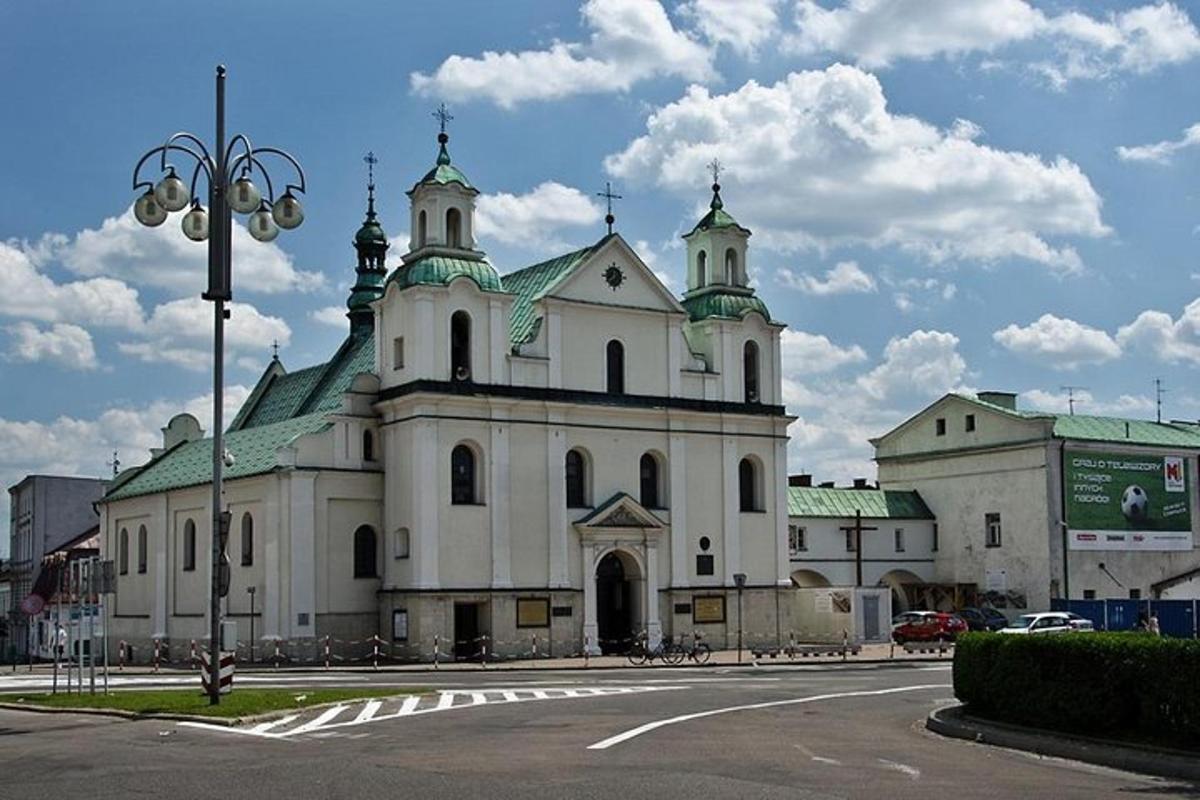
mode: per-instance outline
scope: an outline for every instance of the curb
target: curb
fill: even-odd
[[[1200,755],[1182,751],[1072,735],[1006,723],[987,721],[965,714],[965,706],[957,705],[934,710],[927,716],[925,728],[930,731],[943,736],[1033,753],[1040,755],[1068,759],[1130,772],[1200,782]]]

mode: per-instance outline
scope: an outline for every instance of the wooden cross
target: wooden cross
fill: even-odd
[[[448,111],[446,106],[443,101],[439,106],[431,115],[439,120],[440,126],[440,131],[443,135],[446,130],[446,123],[454,119],[454,118]]]
[[[605,218],[608,228],[608,234],[612,235],[612,227],[615,220],[612,211],[612,201],[615,199],[624,199],[621,195],[611,192],[611,183],[606,181],[605,191],[596,194],[607,199],[607,213]]]
[[[855,522],[853,526],[843,526],[839,529],[848,533],[853,532],[855,536],[856,585],[860,587],[863,585],[863,562],[862,533],[865,531],[878,531],[877,527],[862,525],[861,510],[856,509]]]

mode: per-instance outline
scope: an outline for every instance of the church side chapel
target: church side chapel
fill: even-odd
[[[687,235],[687,291],[679,298],[668,291],[614,227],[610,196],[607,234],[587,247],[501,275],[474,238],[477,190],[450,157],[443,110],[435,165],[409,189],[412,237],[398,267],[387,273],[388,241],[375,209],[375,179],[369,181],[366,217],[354,238],[356,279],[347,302],[348,335],[327,363],[289,371],[276,355],[228,428],[224,501],[232,519],[228,550],[233,580],[223,608],[245,642],[253,613],[255,636],[290,652],[310,651],[315,639],[360,640],[379,635],[398,657],[431,661],[437,638],[442,656],[477,657],[484,643],[498,657],[527,654],[534,636],[544,656],[623,652],[634,638],[703,635],[713,648],[736,646],[740,628],[747,644],[786,644],[790,610],[786,457],[788,417],[782,405],[780,331],[747,279],[748,231],[725,208],[715,170],[709,211]],[[154,639],[175,650],[205,638],[210,561],[211,444],[196,419],[183,413],[170,421],[148,463],[120,474],[101,503],[104,556],[120,564],[110,638],[131,643],[136,660],[148,659]]]

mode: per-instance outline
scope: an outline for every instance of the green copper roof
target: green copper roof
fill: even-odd
[[[223,470],[224,479],[235,479],[271,472],[277,465],[276,452],[301,436],[323,430],[329,425],[322,412],[287,419],[269,424],[226,433],[224,446],[234,457],[234,465]],[[155,458],[129,479],[122,482],[103,498],[108,501],[210,483],[212,476],[212,438],[206,438],[181,444]]]
[[[437,255],[431,255],[398,267],[388,279],[388,283],[396,282],[401,289],[416,285],[447,285],[456,278],[463,277],[471,279],[484,291],[504,291],[499,277],[493,267],[486,260],[470,260]]]
[[[758,312],[765,320],[770,321],[770,313],[764,302],[755,295],[722,291],[718,289],[684,298],[681,303],[688,312],[692,322],[712,318],[742,319],[749,312]]]
[[[444,185],[456,183],[469,190],[474,188],[466,177],[459,169],[452,165],[445,141],[441,141],[436,166],[432,169],[418,182],[417,186],[427,184]]]
[[[737,222],[723,207],[723,202],[719,193],[721,187],[717,184],[713,184],[713,197],[710,203],[710,211],[702,218],[688,235],[701,231],[715,229],[732,227],[748,233],[750,232],[741,226]]]
[[[370,219],[365,221],[357,232],[355,237],[355,241],[360,244],[387,244],[387,237],[380,224],[377,220]]]
[[[972,395],[955,394],[959,399],[1017,418],[1032,420],[1053,420],[1053,437],[1060,439],[1142,445],[1193,448],[1200,448],[1200,425],[1184,422],[1158,422],[1147,420],[1085,415],[1073,415],[1024,410],[1015,410],[980,400]]]
[[[265,386],[260,382],[230,426],[230,431],[267,425],[308,413],[336,411],[340,406],[342,397],[357,374],[374,372],[375,342],[370,330],[355,332],[346,339],[329,362],[289,373],[264,376]]]
[[[857,510],[864,518],[877,519],[910,519],[933,520],[934,516],[917,491],[804,487],[788,486],[788,516],[793,517],[853,518]]]
[[[608,235],[595,244],[525,268],[502,277],[504,288],[516,296],[510,315],[510,339],[514,346],[532,340],[536,335],[540,318],[536,314],[534,305],[546,289],[568,274],[608,240]]]

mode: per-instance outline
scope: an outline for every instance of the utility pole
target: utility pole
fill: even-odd
[[[1162,398],[1167,390],[1162,385],[1162,378],[1155,378],[1154,383],[1155,387],[1156,405],[1156,423],[1162,423]]]

